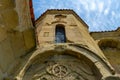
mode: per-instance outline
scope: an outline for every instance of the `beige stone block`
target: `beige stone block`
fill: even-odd
[[[14,29],[17,25],[18,27],[18,16],[15,10],[11,9],[9,10],[5,10],[7,11],[2,12],[4,21],[8,29]]]
[[[43,37],[44,36],[44,32],[42,30],[39,34],[38,32],[38,37]]]
[[[0,27],[0,42],[6,38],[7,38],[7,33],[5,29]]]
[[[42,31],[51,31],[53,29],[51,28],[42,28]]]
[[[14,58],[13,49],[11,48],[11,44],[9,40],[10,39],[7,39],[3,41],[0,43],[0,64],[2,72],[5,72],[11,64],[12,63],[14,62]]]
[[[50,31],[43,31],[39,33],[38,36],[39,37],[54,37],[56,35]],[[45,36],[46,32],[48,36]]]
[[[0,80],[2,80],[3,74],[1,70],[1,67],[0,69]]]
[[[15,1],[13,0],[0,0],[0,11],[5,10],[8,8],[11,9],[9,8],[14,8],[15,6]]]
[[[13,33],[9,36],[11,36],[11,42],[12,48],[14,52],[15,57],[18,57],[25,54],[25,49],[26,45],[25,47],[25,42],[23,34],[20,32],[17,32]]]
[[[54,42],[55,40],[55,38],[53,37],[39,37],[39,41],[40,43],[45,42]]]
[[[25,47],[27,52],[31,50],[31,49],[35,47],[35,35],[33,29],[27,29],[29,30],[25,30],[23,33],[25,43]]]

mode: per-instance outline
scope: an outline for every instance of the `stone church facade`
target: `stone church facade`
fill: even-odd
[[[1,31],[0,38],[0,80],[120,80],[120,58],[119,60],[120,54],[120,28],[116,29],[118,30],[99,32],[89,32],[89,28],[87,24],[72,10],[58,10],[56,9],[52,10],[48,10],[44,13],[35,21],[34,20],[34,16],[32,6],[32,1],[30,0],[0,0],[0,33]]]

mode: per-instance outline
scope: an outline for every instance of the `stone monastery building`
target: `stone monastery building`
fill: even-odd
[[[120,80],[120,28],[119,26],[117,30],[110,31],[96,32],[89,32],[89,28],[87,24],[72,10],[66,9],[68,10],[60,9],[54,9],[48,10],[41,15],[35,22],[34,17],[32,5],[32,1],[30,0],[0,0],[0,55],[0,80]]]

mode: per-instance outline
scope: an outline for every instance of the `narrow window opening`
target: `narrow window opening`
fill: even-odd
[[[56,25],[55,40],[55,42],[58,43],[62,43],[66,42],[66,38],[64,25]]]

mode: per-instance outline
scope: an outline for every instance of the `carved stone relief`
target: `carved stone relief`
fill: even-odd
[[[28,73],[27,71],[28,76],[32,76],[31,79],[27,77],[23,80],[97,80],[95,76],[96,76],[89,65],[84,61],[81,58],[80,60],[68,55],[54,55],[54,56],[48,59],[49,60],[45,62],[48,62],[44,64],[40,64],[38,67],[38,63],[36,63],[37,67],[36,68],[33,64],[32,66],[28,71]]]
[[[58,21],[64,20],[67,16],[66,15],[58,14],[59,15],[55,15],[55,19]]]

